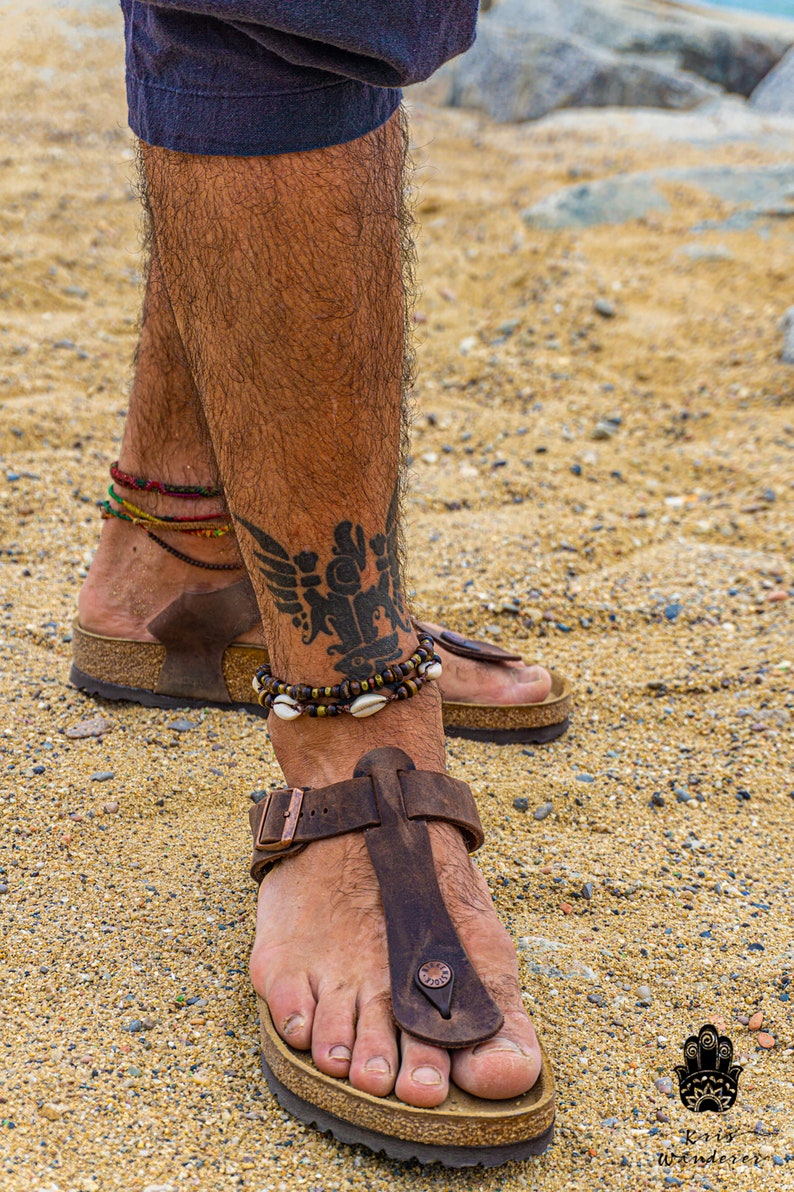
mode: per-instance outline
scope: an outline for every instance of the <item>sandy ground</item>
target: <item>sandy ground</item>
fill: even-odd
[[[279,777],[264,727],[243,714],[191,714],[189,732],[174,729],[174,715],[89,702],[66,685],[75,597],[97,537],[96,505],[120,437],[140,293],[130,139],[126,131],[118,16],[99,9],[63,14],[3,12],[4,65],[0,75],[0,436],[2,724],[0,1187],[5,1190],[203,1189],[310,1190],[703,1188],[743,1192],[794,1187],[792,824],[794,371],[779,363],[779,318],[792,300],[791,220],[769,220],[749,231],[692,234],[694,224],[729,214],[725,205],[689,187],[670,188],[671,211],[622,226],[551,234],[526,227],[522,209],[569,182],[658,165],[784,161],[783,148],[666,140],[630,126],[568,119],[519,131],[418,105],[413,120],[421,229],[420,367],[410,539],[418,606],[554,665],[574,680],[578,706],[569,735],[552,746],[527,750],[451,743],[450,770],[473,783],[489,835],[481,862],[520,951],[526,1002],[554,1059],[559,1086],[558,1141],[544,1158],[483,1174],[402,1167],[309,1132],[278,1109],[259,1077],[256,1008],[246,974],[255,898],[246,870],[248,792]],[[654,1082],[672,1076],[685,1037],[711,1019],[725,1025],[743,1069],[736,1106],[723,1117],[692,1114]],[[102,739],[70,740],[64,730],[99,711],[113,727]],[[765,1050],[744,1022],[758,1010],[776,1046]],[[612,438],[592,438],[599,418],[621,419]],[[595,313],[598,298],[614,305],[613,319]]]

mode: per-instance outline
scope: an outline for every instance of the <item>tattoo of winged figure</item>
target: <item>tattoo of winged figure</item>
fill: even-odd
[[[398,631],[409,632],[411,627],[404,605],[401,589],[397,537],[397,494],[396,489],[387,515],[385,532],[367,540],[362,526],[346,520],[336,524],[331,558],[321,575],[320,554],[306,549],[291,557],[284,547],[254,524],[236,515],[236,520],[250,532],[258,546],[255,557],[279,612],[291,616],[294,627],[301,629],[303,643],[308,646],[323,633],[334,639],[326,652],[335,657],[335,670],[349,678],[363,678],[400,657]],[[364,575],[375,566],[376,580],[365,586]]]

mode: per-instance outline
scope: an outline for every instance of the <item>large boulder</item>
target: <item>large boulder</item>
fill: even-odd
[[[452,106],[480,109],[502,122],[536,119],[556,109],[569,107],[640,106],[683,109],[692,108],[717,94],[716,89],[695,76],[593,46],[578,38],[538,34],[523,39],[515,37],[509,28],[482,23],[476,43],[452,71],[447,102]]]
[[[794,50],[790,50],[771,72],[752,93],[750,100],[752,106],[763,113],[794,116]]]
[[[715,94],[714,86],[748,96],[794,43],[794,22],[734,12],[713,13],[665,0],[497,0],[481,20],[478,38],[471,50],[445,68],[446,103],[480,109],[503,121],[532,119],[560,107],[618,105],[682,109],[695,107]]]

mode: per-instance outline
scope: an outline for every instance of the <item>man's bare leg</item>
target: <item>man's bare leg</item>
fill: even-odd
[[[155,243],[149,244],[148,278],[128,416],[118,459],[125,472],[180,485],[218,485],[218,470],[204,414],[163,282]],[[244,574],[235,535],[212,540],[191,538],[186,548],[184,536],[173,534],[164,536],[171,544],[198,559],[214,563],[241,563],[240,572],[198,570],[166,553],[141,531],[115,519],[104,522],[97,552],[79,599],[79,623],[88,631],[136,640],[154,640],[146,626],[184,591],[209,591],[226,586]],[[551,687],[548,672],[538,667],[490,665],[452,655],[439,648],[446,669],[440,687],[445,699],[500,703],[543,701]],[[185,501],[149,493],[127,495],[153,515],[180,516],[186,512]],[[222,506],[222,500],[191,501],[189,513],[209,513]],[[258,629],[241,636],[240,641],[258,641],[262,634]]]
[[[162,279],[155,246],[151,248],[141,331],[127,420],[119,455],[121,470],[172,484],[217,486],[219,477],[201,405],[190,373]],[[103,523],[98,548],[78,601],[80,625],[88,631],[136,640],[154,640],[145,626],[185,591],[212,591],[240,579],[245,573],[234,534],[213,540],[165,532],[161,537],[188,556],[209,563],[235,565],[235,570],[205,570],[182,562],[149,539],[142,529],[111,518]],[[188,509],[184,500],[155,493],[131,493],[118,490],[149,513],[165,516],[201,515],[224,507],[223,498],[192,500]],[[262,640],[259,629],[240,638],[249,641]]]
[[[182,155],[146,146],[144,160],[158,248],[174,313],[203,405],[245,559],[253,579],[275,671],[293,681],[332,682],[378,669],[397,651],[405,658],[416,644],[402,601],[393,524],[399,467],[404,339],[400,236],[402,133],[396,120],[355,142],[325,150],[270,158],[219,158]],[[476,1094],[506,1098],[531,1088],[541,1064],[537,1041],[523,1009],[513,945],[493,910],[485,883],[469,859],[457,830],[437,824],[430,829],[441,886],[465,947],[506,1016],[499,1037],[453,1056],[405,1036],[398,1043],[389,1012],[387,960],[380,898],[361,834],[317,842],[280,864],[262,885],[251,973],[285,1039],[311,1051],[319,1067],[377,1095],[394,1090],[408,1103],[429,1106],[443,1102],[449,1077]],[[288,784],[320,786],[349,776],[364,751],[387,744],[407,748],[419,768],[444,769],[439,694],[431,688],[366,720],[273,722],[271,736]],[[344,614],[351,601],[379,627],[376,643],[363,649]]]

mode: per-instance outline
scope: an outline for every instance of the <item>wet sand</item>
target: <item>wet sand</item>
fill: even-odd
[[[758,165],[787,160],[785,143],[671,141],[623,121],[565,118],[518,130],[414,102],[422,293],[416,306],[420,364],[409,535],[417,609],[557,667],[576,684],[576,717],[560,742],[528,750],[450,742],[450,772],[473,783],[489,838],[480,860],[520,951],[525,999],[554,1061],[559,1087],[558,1141],[546,1157],[487,1173],[403,1167],[307,1131],[276,1106],[259,1075],[256,1008],[246,973],[254,916],[246,821],[249,791],[278,781],[264,725],[242,714],[187,713],[188,731],[173,727],[178,715],[88,701],[66,684],[76,595],[98,536],[96,509],[121,432],[140,295],[131,141],[125,125],[119,17],[104,10],[4,12],[4,41],[14,55],[0,74],[0,527],[2,800],[0,1186],[9,1192],[124,1189],[381,1190],[710,1188],[738,1192],[794,1187],[794,1029],[791,1010],[794,649],[794,370],[780,363],[779,319],[792,300],[792,220],[771,217],[744,231],[690,229],[729,216],[730,206],[684,184],[667,188],[670,209],[618,226],[548,233],[525,225],[523,209],[571,182],[668,165]],[[684,1039],[708,1020],[723,1024],[743,1068],[736,1105],[725,1116],[692,1113],[654,1082],[673,1079]],[[101,739],[71,739],[64,731],[99,713],[112,727]],[[775,1047],[764,1049],[744,1021],[759,1011]]]

